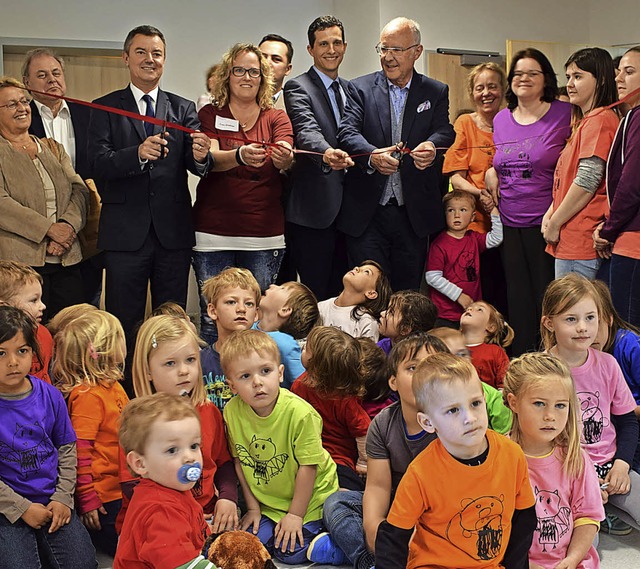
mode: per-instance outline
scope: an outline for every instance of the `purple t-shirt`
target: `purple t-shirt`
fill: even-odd
[[[493,164],[499,178],[501,198],[499,202],[499,209],[503,224],[512,227],[533,227],[541,225],[542,219],[552,201],[552,191],[555,167],[560,154],[570,134],[571,104],[560,101],[553,101],[548,111],[541,119],[530,125],[521,125],[514,120],[512,113],[509,109],[504,109],[498,113],[494,119],[494,142],[496,149]]]
[[[77,441],[62,394],[54,387],[33,376],[29,376],[34,390],[25,398],[20,400],[0,399],[0,479],[18,494],[34,503],[48,504],[56,488],[58,477],[58,447]]]

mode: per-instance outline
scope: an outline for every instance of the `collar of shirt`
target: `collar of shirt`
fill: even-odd
[[[54,119],[52,111],[49,107],[34,99],[34,102],[41,116],[46,118],[50,120]],[[66,101],[62,99],[62,104],[59,111],[57,116],[59,116],[62,118],[70,118],[70,111]]]
[[[156,109],[158,98],[159,87],[154,88],[154,89],[147,93],[144,92],[131,83],[130,84],[130,89],[133,94],[135,100],[137,104],[139,111],[142,115],[146,114],[146,102],[141,99],[146,93],[150,96],[153,102],[154,107],[154,111],[158,112]]]
[[[331,78],[327,75],[322,72],[314,65],[313,68],[320,78],[326,90],[329,91],[333,82],[339,80],[336,78],[335,80]]]
[[[412,80],[412,77],[407,84],[402,88],[401,88],[394,84],[388,79],[387,80],[389,90],[396,89],[401,92],[405,88],[407,93],[408,92],[410,88]]]
[[[277,101],[282,94],[283,93],[283,89],[281,89],[273,95],[272,99],[274,103]]]

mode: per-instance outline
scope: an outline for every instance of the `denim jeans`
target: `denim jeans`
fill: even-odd
[[[602,260],[598,258],[589,260],[573,260],[555,259],[555,279],[558,279],[571,272],[580,274],[590,280],[595,279]]]
[[[257,251],[235,251],[203,252],[193,251],[192,260],[200,295],[201,323],[201,336],[210,346],[217,340],[217,331],[213,322],[207,313],[207,301],[202,294],[202,286],[207,279],[218,274],[227,267],[239,267],[248,269],[252,272],[259,284],[262,291],[266,290],[270,284],[275,283],[280,268],[285,248]]]
[[[334,542],[339,546],[352,563],[355,569],[369,569],[374,566],[375,560],[373,554],[368,551],[363,528],[363,491],[349,491],[338,491],[327,498],[323,507],[323,521]]]
[[[313,521],[304,524],[302,528],[304,542],[304,546],[300,546],[299,540],[297,541],[293,553],[288,550],[282,553],[281,548],[274,548],[275,539],[274,534],[276,523],[269,518],[263,515],[261,518],[257,536],[272,556],[276,559],[284,563],[293,565],[306,564],[307,560],[307,552],[310,542],[320,533],[325,530],[321,520]],[[246,531],[252,531],[252,528]]]
[[[49,523],[38,530],[32,528],[19,519],[12,525],[5,516],[0,513],[0,566],[4,569],[20,569],[24,568],[37,569],[44,567],[55,569],[90,569],[97,568],[96,554],[87,531],[74,511],[72,511],[70,522],[53,533],[48,533]]]
[[[622,319],[636,326],[640,326],[640,260],[614,254],[611,258],[609,277],[609,285],[614,306]]]

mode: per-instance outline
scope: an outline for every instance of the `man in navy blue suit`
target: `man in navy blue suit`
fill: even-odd
[[[374,153],[355,160],[356,166],[347,172],[342,206],[337,227],[346,234],[349,257],[352,266],[370,258],[378,261],[388,275],[394,290],[419,288],[423,273],[429,236],[444,227],[439,181],[440,173],[433,165],[437,155],[436,149],[450,146],[454,140],[454,132],[449,120],[448,86],[416,72],[413,65],[423,52],[419,28],[416,22],[405,18],[395,18],[383,28],[376,50],[380,56],[382,70],[353,80],[354,100],[347,108],[338,135],[340,147],[350,154]],[[411,149],[410,155],[402,152],[402,148]]]
[[[301,281],[313,291],[319,300],[337,295],[341,288],[341,279],[345,269],[339,261],[344,255],[337,254],[338,235],[335,222],[341,205],[345,168],[354,165],[345,152],[337,148],[337,132],[346,106],[351,98],[349,82],[337,76],[347,47],[342,23],[333,16],[322,16],[313,21],[308,30],[308,52],[315,62],[308,71],[287,82],[284,89],[286,109],[293,126],[296,148],[316,152],[322,155],[298,154],[291,173],[291,188],[286,205],[286,215],[289,240],[287,244]]]
[[[176,130],[162,132],[162,128],[136,119],[102,111],[95,111],[91,114],[89,152],[94,177],[98,180],[102,204],[97,246],[105,251],[106,284],[106,308],[122,321],[130,348],[133,344],[135,327],[144,317],[148,283],[151,288],[153,308],[166,301],[173,301],[185,307],[186,302],[191,253],[195,240],[191,216],[191,199],[187,182],[187,170],[202,177],[212,164],[209,138],[202,133],[189,134]],[[95,101],[101,104],[167,120],[194,129],[200,127],[194,103],[158,87],[163,72],[165,59],[165,40],[159,29],[144,25],[129,32],[124,45],[123,59],[130,72],[131,83],[124,89],[111,93]]]

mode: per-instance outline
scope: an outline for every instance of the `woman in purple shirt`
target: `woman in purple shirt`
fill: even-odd
[[[510,322],[516,333],[512,349],[515,356],[539,347],[538,329],[541,317],[540,309],[544,291],[554,275],[554,259],[545,252],[546,245],[541,232],[542,219],[552,200],[552,186],[556,163],[570,133],[571,104],[556,100],[557,82],[553,68],[544,54],[532,47],[514,54],[508,76],[507,100],[508,108],[499,112],[494,119],[494,142],[496,149],[492,168],[487,173],[486,184],[498,205],[504,228],[503,259],[507,284],[507,297]]]
[[[640,95],[636,95],[625,102],[631,109],[620,124],[609,155],[606,181],[610,210],[608,218],[594,233],[595,247],[601,257],[607,258],[611,257],[608,279],[614,305],[621,318],[636,326],[640,326]],[[628,50],[620,60],[616,82],[620,99],[640,88],[640,45]]]

